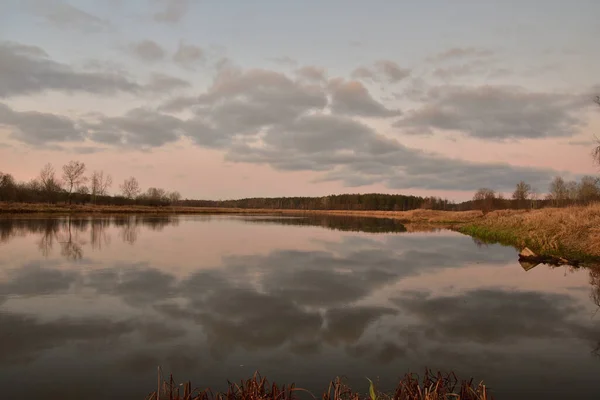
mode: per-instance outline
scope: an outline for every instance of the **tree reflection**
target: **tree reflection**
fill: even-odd
[[[125,216],[64,217],[44,218],[8,218],[0,219],[0,243],[6,243],[16,237],[22,237],[34,234],[41,234],[35,242],[39,250],[44,257],[49,257],[53,250],[55,243],[59,243],[61,255],[70,260],[79,260],[83,258],[85,246],[89,243],[94,250],[106,250],[111,244],[111,227],[119,228],[118,235],[123,242],[132,245],[136,243],[142,228],[159,231],[170,225],[176,226],[179,221],[177,216],[165,215],[129,215]],[[85,236],[89,227],[89,237]]]
[[[70,260],[80,260],[83,256],[83,246],[86,242],[79,235],[80,232],[84,232],[87,228],[87,221],[83,222],[83,220],[75,219],[67,216],[66,229],[61,230],[58,235],[61,246],[61,255]]]

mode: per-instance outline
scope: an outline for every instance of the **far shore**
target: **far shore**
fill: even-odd
[[[600,202],[585,206],[576,206],[561,208],[550,208],[519,210],[496,210],[484,215],[481,211],[444,211],[420,209],[408,211],[367,211],[331,210],[263,209],[217,208],[167,206],[154,207],[148,206],[125,206],[46,204],[0,203],[0,216],[7,217],[34,216],[48,214],[56,215],[81,214],[205,214],[284,215],[296,216],[309,215],[328,215],[385,218],[390,218],[398,220],[405,224],[425,224],[455,230],[472,236],[487,242],[497,242],[519,248],[527,247],[539,254],[563,257],[575,261],[600,261]]]

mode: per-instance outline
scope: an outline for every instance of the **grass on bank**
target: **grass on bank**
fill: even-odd
[[[62,213],[66,214],[77,213],[86,213],[90,214],[99,213],[150,213],[173,214],[262,214],[308,215],[332,215],[366,217],[389,218],[396,219],[406,223],[423,223],[444,224],[463,223],[473,221],[482,217],[481,211],[466,211],[460,212],[417,209],[408,211],[378,211],[324,210],[278,209],[255,209],[188,207],[174,206],[139,206],[135,205],[125,206],[108,205],[76,204],[18,203],[0,202],[0,214],[19,214],[48,213],[53,214]]]
[[[492,212],[474,222],[465,224],[457,229],[462,233],[490,242],[498,242],[502,244],[516,246],[520,248],[528,247],[540,255],[559,256],[574,260],[596,262],[600,260],[600,202],[586,206],[577,206],[562,208],[547,208],[536,210],[502,210]]]
[[[370,384],[368,394],[361,394],[352,390],[339,377],[331,382],[326,390],[321,396],[321,400],[472,400],[487,400],[493,398],[483,382],[475,383],[471,380],[459,380],[454,373],[444,374],[440,372],[435,374],[427,369],[422,378],[415,374],[407,374],[401,379],[393,392],[389,393],[378,392],[372,381],[366,379]],[[169,381],[159,381],[159,388],[148,396],[146,400],[273,400],[294,400],[300,397],[318,399],[316,395],[301,388],[297,388],[294,384],[280,386],[267,380],[257,373],[252,377],[238,384],[229,382],[228,390],[223,393],[215,393],[208,389],[192,389],[191,383],[176,384],[171,374]]]

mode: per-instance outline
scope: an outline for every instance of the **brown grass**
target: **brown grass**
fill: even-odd
[[[548,208],[537,210],[505,210],[491,212],[484,217],[462,227],[459,231],[477,236],[522,247],[527,246],[538,252],[554,255],[569,255],[577,257],[583,255],[595,257],[600,257],[600,202],[587,206],[578,206],[562,208]]]
[[[25,203],[0,203],[0,214],[62,213],[66,214],[75,213],[93,214],[100,213],[118,214],[125,213],[150,213],[173,214],[264,214],[287,215],[331,215],[388,218],[401,220],[407,223],[426,223],[443,224],[464,223],[476,220],[482,216],[481,211],[470,211],[460,212],[425,210],[420,209],[408,211],[357,211],[335,210],[298,210],[264,209],[218,208],[192,207],[168,206],[159,207],[145,206],[128,206],[94,205],[89,204],[83,205],[53,204],[39,203],[35,204]]]
[[[389,393],[378,392],[371,382],[368,394],[361,394],[352,390],[339,377],[331,382],[328,388],[321,396],[321,400],[447,400],[451,399],[462,400],[484,400],[493,399],[488,390],[482,382],[475,384],[472,379],[460,381],[454,373],[444,374],[439,372],[435,374],[427,369],[421,380],[416,374],[407,374],[401,379],[393,392]],[[171,375],[168,381],[161,381],[159,376],[159,389],[148,396],[145,400],[294,400],[300,397],[318,399],[314,394],[297,387],[293,384],[280,386],[267,380],[257,373],[252,377],[238,384],[229,382],[228,390],[223,393],[214,393],[209,389],[193,389],[190,382],[177,385]]]

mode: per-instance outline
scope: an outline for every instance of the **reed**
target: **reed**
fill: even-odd
[[[474,383],[473,379],[460,381],[454,373],[435,373],[427,369],[421,378],[416,374],[408,373],[400,380],[394,391],[387,393],[378,391],[372,381],[368,380],[370,384],[368,393],[362,394],[353,390],[343,382],[342,378],[335,378],[321,396],[321,400],[469,400],[493,400],[488,388],[482,382]],[[209,389],[193,389],[190,381],[178,385],[171,375],[168,380],[161,380],[159,372],[158,390],[147,396],[146,400],[294,400],[300,398],[318,399],[315,395],[301,388],[297,388],[294,384],[281,386],[271,382],[256,372],[251,378],[237,383],[229,382],[227,391],[220,393],[215,393]]]

